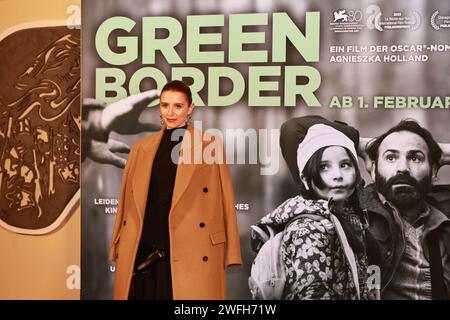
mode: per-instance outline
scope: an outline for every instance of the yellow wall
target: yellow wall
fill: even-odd
[[[80,266],[80,210],[79,205],[76,211],[62,228],[51,234],[42,236],[26,236],[13,233],[0,227],[0,299],[80,299],[80,290],[67,288],[66,283],[69,276],[66,271],[70,265]],[[70,1],[64,0],[0,0],[0,34],[7,29],[15,25],[30,22],[37,20],[68,19],[67,6],[72,5],[81,6],[81,0],[74,0]]]
[[[0,0],[0,33],[11,26],[36,20],[61,19],[67,19],[70,14],[67,13],[68,6],[73,5],[77,5],[81,7],[81,0],[70,0],[72,1],[64,0]]]
[[[19,235],[0,228],[0,299],[80,299],[80,290],[72,290],[67,288],[66,283],[69,276],[66,272],[67,268],[72,265],[80,266],[80,211],[79,206],[75,213],[61,229],[49,235],[37,236]]]

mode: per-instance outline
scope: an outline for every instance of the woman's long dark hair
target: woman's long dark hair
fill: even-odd
[[[307,199],[316,200],[321,199],[312,188],[312,182],[317,188],[322,189],[327,186],[320,176],[320,166],[324,152],[327,147],[323,147],[315,152],[307,162],[303,171],[303,175],[306,180],[306,182],[308,189],[302,184],[300,184],[300,194]],[[365,237],[361,234],[361,230],[355,229],[349,219],[347,211],[341,212],[338,210],[333,210],[333,213],[339,220],[350,244],[355,253],[362,253],[365,248]],[[352,213],[357,214],[364,222],[364,218],[359,203],[357,189],[362,180],[357,160],[347,148],[343,147],[351,160],[356,172],[355,190],[347,201],[348,205],[346,206]]]

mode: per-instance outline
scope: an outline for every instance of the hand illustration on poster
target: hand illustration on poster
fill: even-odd
[[[160,130],[160,126],[154,124],[141,122],[139,118],[142,112],[148,105],[159,97],[158,90],[150,90],[123,99],[108,105],[104,102],[98,99],[88,98],[83,99],[83,103],[82,107],[83,117],[82,125],[83,131],[83,137],[82,141],[83,149],[82,158],[88,157],[99,163],[111,164],[120,168],[125,168],[125,160],[114,153],[129,153],[130,147],[125,143],[114,139],[109,136],[111,132],[123,135],[133,135],[145,132],[151,132]]]

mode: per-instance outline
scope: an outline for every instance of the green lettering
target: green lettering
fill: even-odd
[[[200,51],[200,47],[203,45],[222,45],[222,37],[221,33],[206,33],[202,34],[200,31],[201,27],[224,27],[224,15],[201,15],[199,16],[187,16],[187,36],[186,45],[187,55],[186,59],[187,63],[196,63],[200,64],[207,63],[224,63],[224,52],[222,51],[211,52],[205,51]]]
[[[141,92],[140,88],[140,84],[144,78],[152,78],[156,83],[157,90],[158,88],[160,91],[167,82],[165,75],[159,70],[153,67],[143,67],[135,72],[130,79],[129,83],[129,87],[130,95],[137,94]],[[159,104],[159,100],[154,100],[149,106],[155,106]]]
[[[213,106],[228,106],[236,103],[240,100],[244,93],[245,83],[243,77],[239,71],[235,69],[228,67],[210,67],[208,74],[208,105]],[[230,79],[233,85],[233,89],[228,95],[224,96],[220,95],[221,82],[221,78],[226,78]]]
[[[95,74],[96,78],[95,83],[96,83],[95,90],[95,98],[103,101],[107,103],[111,103],[127,97],[127,91],[123,86],[125,82],[126,78],[125,72],[123,70],[116,68],[97,68]],[[114,92],[117,94],[113,97],[107,97],[106,94],[108,92]],[[112,78],[115,80],[112,82],[106,82],[107,78]]]
[[[115,30],[119,29],[129,32],[132,30],[136,23],[132,19],[125,17],[118,16],[116,17],[112,17],[104,21],[98,28],[95,38],[95,45],[98,55],[106,62],[113,65],[122,65],[129,64],[138,58],[138,37],[134,36],[121,36],[117,37],[117,46],[125,49],[124,53],[117,53],[111,50],[108,42],[110,34]]]
[[[306,36],[303,34],[287,14],[288,13],[273,13],[273,29],[272,52],[272,62],[286,62],[286,58],[287,38],[291,42],[304,59],[309,62],[315,62],[319,61],[320,43],[320,12],[306,12],[306,18],[305,22]]]
[[[265,66],[254,66],[249,68],[249,89],[248,87],[249,97],[248,95],[249,106],[280,106],[280,97],[272,96],[262,96],[259,94],[263,91],[277,91],[279,88],[278,81],[262,81],[261,78],[263,76],[280,76],[281,70],[279,66],[263,67]]]
[[[178,45],[182,38],[183,33],[181,24],[175,18],[163,16],[161,17],[144,17],[142,21],[143,33],[143,49],[142,60],[143,64],[155,64],[155,57],[156,51],[160,51],[169,64],[181,64],[182,60],[174,48]],[[156,39],[156,30],[162,28],[166,29],[169,33],[166,39]]]
[[[268,62],[268,55],[266,50],[243,50],[243,44],[265,44],[265,32],[243,32],[243,26],[254,26],[267,25],[268,21],[267,13],[255,13],[253,14],[234,14],[229,16],[229,62],[232,63],[261,62]]]
[[[285,107],[294,107],[296,104],[296,95],[301,95],[308,107],[318,107],[322,106],[314,94],[314,90],[315,91],[320,87],[321,79],[320,73],[314,68],[310,66],[286,66],[285,71]],[[308,78],[308,83],[300,85],[297,85],[297,76],[302,76]]]

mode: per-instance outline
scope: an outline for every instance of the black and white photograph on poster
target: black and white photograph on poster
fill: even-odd
[[[237,244],[234,232],[208,221],[213,214],[207,205],[180,215],[169,201],[167,211],[169,223],[191,224],[190,235],[160,227],[169,247],[157,261],[150,274],[169,285],[169,298],[204,299],[206,294],[218,289],[228,299],[446,299],[449,295],[448,225],[450,190],[448,122],[450,103],[448,68],[449,47],[445,16],[450,15],[450,4],[437,1],[346,2],[342,1],[182,1],[107,1],[107,7],[101,1],[83,0],[82,221],[82,299],[134,298],[132,288],[136,283],[131,266],[137,267],[145,223],[146,202],[125,220],[121,215],[121,193],[132,200],[133,192],[125,192],[126,162],[136,156],[146,142],[158,141],[147,149],[154,154],[171,125],[182,130],[171,141],[182,148],[191,140],[187,132],[199,132],[200,158],[224,150],[222,159],[230,175],[240,251],[227,250]],[[199,190],[192,199],[192,209],[197,197],[215,195],[216,189],[203,184],[202,169],[196,168],[187,185],[197,179]],[[152,191],[154,168],[151,161],[142,164],[142,184]],[[169,101],[181,93],[180,117],[164,113]],[[219,280],[207,274],[219,256],[223,258],[224,276]],[[185,263],[199,266],[196,272],[190,269],[182,275],[190,280],[180,281],[175,265]],[[181,80],[190,90],[163,90],[174,80]],[[198,247],[188,240],[193,234],[210,240]],[[157,266],[166,262],[165,275],[156,276]],[[134,237],[120,233],[127,227],[138,231]],[[134,242],[134,250],[123,257],[127,243]],[[115,280],[118,271],[127,274],[127,281]],[[186,238],[183,251],[176,244]],[[212,287],[205,288],[208,277]],[[119,267],[126,259],[128,267]]]

